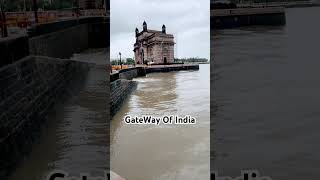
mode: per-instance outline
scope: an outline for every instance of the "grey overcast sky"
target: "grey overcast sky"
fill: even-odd
[[[136,26],[141,32],[142,28],[142,24],[144,20],[147,21],[148,29],[161,30],[162,25],[165,24],[167,29],[167,33],[173,34],[176,42],[175,49],[175,57],[181,58],[188,57],[201,57],[209,59],[210,55],[210,0],[111,0],[111,10],[110,17],[111,35],[110,53],[111,59],[119,59],[119,52],[121,52],[123,58],[134,57],[133,49],[133,45],[135,41],[135,30]]]

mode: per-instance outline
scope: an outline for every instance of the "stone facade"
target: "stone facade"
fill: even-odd
[[[162,31],[151,30],[147,28],[147,25],[145,21],[143,24],[143,29],[140,33],[137,27],[136,30],[136,41],[134,45],[134,49],[135,57],[136,64],[144,64],[148,62],[152,62],[154,64],[162,64],[173,63],[174,61],[174,36],[171,34],[167,34],[165,25],[162,26]]]

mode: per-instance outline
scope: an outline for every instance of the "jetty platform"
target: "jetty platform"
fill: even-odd
[[[148,66],[144,67],[146,73],[161,72],[179,71],[182,70],[199,70],[199,65],[197,64],[175,64],[173,65],[156,65]]]
[[[212,9],[210,13],[211,23],[211,28],[218,29],[232,28],[244,26],[257,25],[285,25],[286,21],[285,14],[285,7],[258,7],[256,8],[247,8],[225,9]]]

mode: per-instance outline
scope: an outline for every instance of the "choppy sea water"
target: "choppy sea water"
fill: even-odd
[[[138,84],[137,90],[132,93],[114,117],[111,123],[110,141],[111,147],[111,169],[128,180],[160,180],[175,179],[180,180],[209,179],[210,118],[210,96],[209,65],[200,65],[200,71],[183,71],[164,73],[152,73],[144,77],[134,79]],[[124,123],[123,117],[127,115],[136,116],[150,115],[154,116],[173,115],[180,115],[178,116],[190,115],[197,118],[197,122],[195,125],[168,125],[162,124],[158,125],[131,125]]]
[[[211,73],[212,94],[211,92],[212,122],[211,150],[212,154],[212,169],[229,176],[239,176],[242,169],[257,169],[262,174],[277,180],[316,179],[320,178],[320,146],[318,140],[320,136],[320,112],[319,108],[320,98],[320,75],[319,71],[320,63],[319,59],[320,25],[318,21],[320,14],[320,8],[300,8],[286,9],[287,24],[282,27],[248,27],[236,29],[215,31],[211,32],[212,40],[211,53],[215,62],[212,66]]]

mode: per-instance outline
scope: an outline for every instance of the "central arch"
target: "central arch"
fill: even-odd
[[[163,60],[164,64],[167,64],[167,58],[165,56]]]

